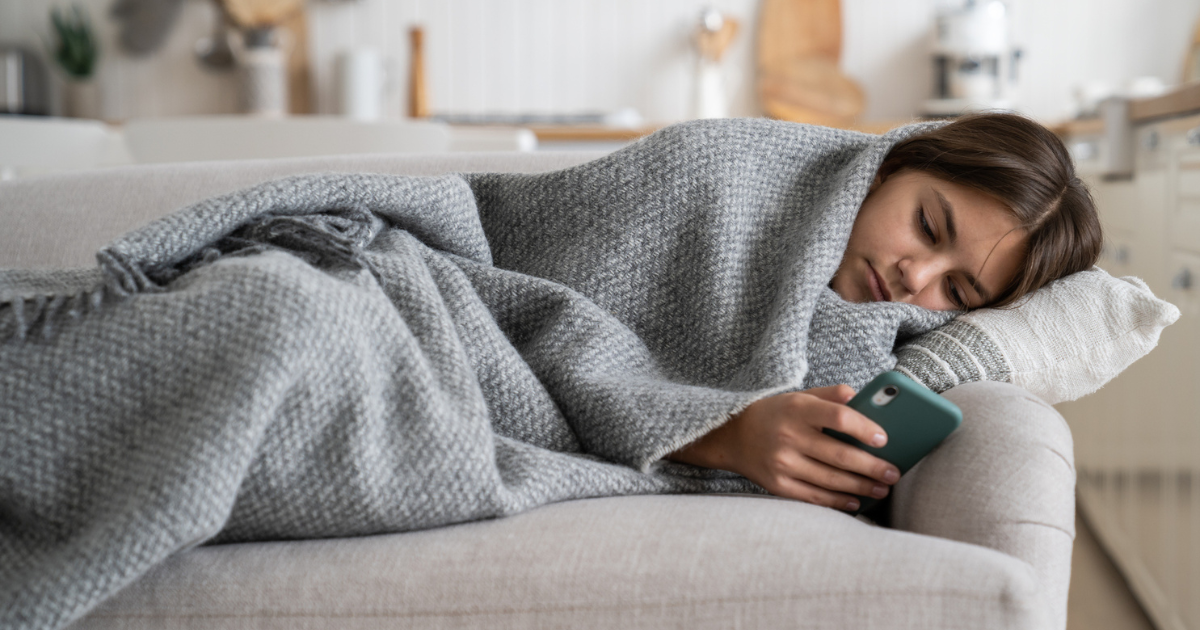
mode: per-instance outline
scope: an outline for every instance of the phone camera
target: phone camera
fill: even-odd
[[[899,386],[889,384],[883,386],[875,392],[871,399],[872,403],[881,407],[886,405],[896,398],[899,393]]]

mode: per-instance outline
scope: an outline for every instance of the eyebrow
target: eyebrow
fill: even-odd
[[[953,207],[949,201],[940,191],[934,190],[943,214],[948,238],[951,245],[955,244],[957,239],[957,233]],[[964,273],[964,277],[980,297],[984,304],[990,303],[992,299],[990,292],[984,287],[972,273]]]

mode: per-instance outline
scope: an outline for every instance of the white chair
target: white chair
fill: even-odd
[[[119,134],[101,121],[60,118],[0,115],[0,181],[40,174],[82,169],[129,162]]]
[[[141,119],[131,120],[124,125],[125,142],[135,162],[148,163],[249,159],[291,158],[330,155],[380,153],[437,153],[449,151],[451,141],[449,125],[430,121],[384,120],[367,122],[332,116],[300,116],[277,118],[261,118],[242,116],[202,116]]]

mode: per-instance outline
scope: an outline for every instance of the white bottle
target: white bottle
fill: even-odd
[[[377,120],[382,117],[383,103],[388,82],[388,73],[382,55],[376,50],[361,48],[343,51],[338,55],[335,65],[335,81],[337,97],[337,113],[350,119],[368,121]]]
[[[724,87],[721,58],[737,30],[737,22],[724,16],[709,6],[702,13],[695,40],[698,55],[693,85],[692,116],[696,118],[722,118],[728,116],[728,101]]]
[[[728,116],[721,66],[719,62],[700,56],[697,61],[694,89],[693,104],[693,117],[698,118],[723,118]]]
[[[248,29],[245,33],[243,45],[236,52],[242,75],[243,111],[249,114],[267,117],[282,117],[288,113],[287,62],[285,50],[275,29],[269,28]]]

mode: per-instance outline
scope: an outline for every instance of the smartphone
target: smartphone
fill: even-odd
[[[888,437],[888,443],[882,447],[869,446],[850,436],[828,429],[824,432],[842,441],[862,449],[898,467],[902,476],[951,433],[961,425],[962,411],[950,401],[899,372],[891,371],[878,375],[846,404],[881,425]],[[879,501],[871,497],[859,497],[860,507],[856,514],[866,511]]]

